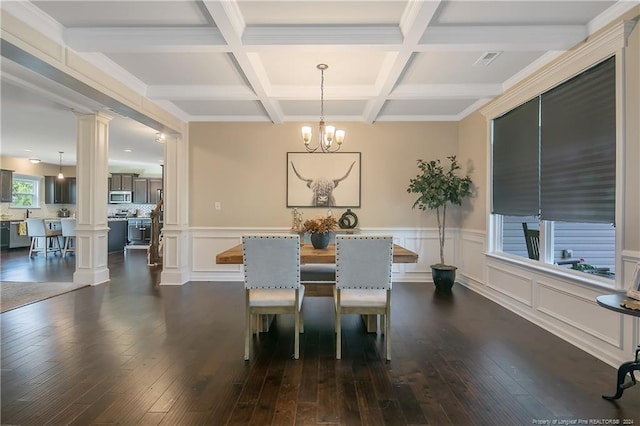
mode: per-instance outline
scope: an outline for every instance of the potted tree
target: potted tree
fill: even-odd
[[[461,177],[456,173],[460,168],[455,155],[447,157],[450,163],[446,170],[439,159],[429,161],[417,160],[418,167],[421,172],[411,180],[406,192],[420,194],[412,208],[417,208],[421,210],[435,210],[438,224],[440,256],[440,263],[431,266],[433,280],[437,291],[450,291],[455,279],[456,267],[445,264],[444,255],[447,204],[461,205],[463,199],[471,194],[471,178],[467,176]]]

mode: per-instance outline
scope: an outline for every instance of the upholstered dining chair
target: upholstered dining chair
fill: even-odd
[[[46,257],[50,252],[57,253],[61,252],[60,240],[57,238],[61,236],[61,230],[52,230],[47,227],[43,219],[35,218],[26,219],[27,231],[27,235],[31,237],[31,241],[29,253],[29,257],[32,257],[32,253],[44,252]],[[39,247],[38,242],[39,239],[43,239],[43,247]]]
[[[62,253],[63,257],[66,257],[67,252],[71,252],[75,253],[76,222],[76,218],[61,218],[62,237],[64,238],[64,245]]]
[[[252,315],[277,314],[293,314],[295,323],[294,350],[294,358],[299,359],[299,334],[303,329],[302,308],[304,296],[304,286],[300,284],[300,239],[298,235],[271,235],[267,236],[242,236],[245,295],[245,361],[250,358],[252,334]]]
[[[334,297],[335,309],[336,344],[336,358],[341,360],[341,314],[363,314],[382,315],[384,320],[384,335],[386,346],[386,359],[391,361],[391,299],[393,252],[393,241],[392,236],[336,236],[336,285]]]

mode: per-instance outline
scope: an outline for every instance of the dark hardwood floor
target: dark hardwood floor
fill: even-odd
[[[159,270],[147,266],[143,250],[128,255],[114,254],[108,256],[112,282],[72,292],[1,314],[1,424],[6,425],[42,425],[46,424],[289,425],[339,424],[344,425],[530,425],[547,420],[556,424],[640,424],[640,385],[626,390],[619,403],[604,401],[600,395],[614,393],[616,370],[501,307],[456,284],[450,297],[437,296],[431,284],[395,283],[392,304],[392,362],[383,361],[383,337],[365,333],[359,317],[347,315],[343,323],[343,360],[335,361],[332,299],[311,297],[305,300],[305,332],[301,338],[301,359],[293,360],[293,319],[287,316],[277,318],[270,331],[256,337],[251,362],[243,362],[243,292],[241,283],[193,282],[183,286],[158,286]],[[2,253],[1,280],[71,280],[75,259],[27,259],[26,252]]]

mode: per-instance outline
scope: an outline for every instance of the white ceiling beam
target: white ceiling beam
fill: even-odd
[[[284,115],[277,101],[270,99],[265,88],[269,81],[264,70],[260,67],[256,68],[255,60],[252,60],[242,43],[242,35],[246,27],[238,6],[236,0],[222,0],[218,1],[210,0],[204,0],[203,4],[213,19],[221,34],[228,45],[240,69],[238,70],[243,76],[254,91],[258,99],[272,123],[281,124],[284,120]]]
[[[396,54],[388,54],[379,74],[377,84],[379,88],[379,92],[377,97],[368,102],[363,115],[365,123],[372,124],[376,119],[384,105],[389,94],[390,94],[410,59],[414,49],[434,15],[439,5],[440,1],[427,2],[412,0],[407,4],[400,23],[400,27],[404,36],[402,49]]]
[[[586,38],[588,34],[586,26],[580,25],[539,25],[535,26],[465,26],[429,27],[424,32],[419,42],[418,51],[443,49],[452,50],[466,50],[536,51],[557,50],[567,50]]]
[[[262,45],[297,45],[301,44],[308,45],[358,45],[362,44],[373,45],[401,44],[403,39],[400,29],[394,25],[295,25],[277,26],[262,25],[258,26],[247,26],[242,37],[243,44],[247,46]]]
[[[503,88],[501,84],[426,84],[424,85],[401,85],[395,88],[387,98],[391,100],[431,99],[447,99],[456,98],[460,99],[475,98],[491,98],[499,95],[503,92]]]
[[[259,99],[253,91],[245,86],[229,86],[197,85],[156,85],[154,86],[149,86],[146,92],[146,96],[150,99],[154,100],[158,99],[183,100],[248,100],[255,101]]]
[[[225,40],[218,29],[205,27],[193,28],[171,27],[155,27],[153,28],[70,28],[64,31],[64,36],[66,44],[77,52],[177,52],[203,51],[229,51]]]

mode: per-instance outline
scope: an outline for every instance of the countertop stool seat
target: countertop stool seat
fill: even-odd
[[[51,230],[46,225],[44,219],[31,218],[26,219],[27,229],[27,235],[31,238],[31,242],[29,254],[31,258],[33,253],[44,252],[46,257],[49,253],[61,253],[62,250],[59,239],[62,235],[62,230]],[[43,239],[45,243],[39,247],[38,240]]]
[[[62,256],[65,257],[68,252],[75,253],[76,222],[76,218],[62,218],[61,221],[62,235],[64,238],[64,246],[62,252]]]

